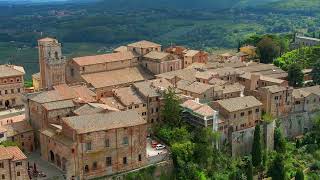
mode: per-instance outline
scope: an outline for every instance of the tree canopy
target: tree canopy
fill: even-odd
[[[289,65],[288,70],[288,77],[289,85],[295,87],[302,87],[304,82],[304,75],[302,71],[302,69],[300,65],[296,63],[292,63],[294,64]]]

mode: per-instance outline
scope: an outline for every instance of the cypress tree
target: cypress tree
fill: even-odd
[[[296,180],[304,180],[304,174],[302,170],[300,169],[296,172],[295,179]]]
[[[249,160],[247,165],[247,169],[246,174],[247,180],[253,180],[253,167],[252,162],[253,161]]]
[[[273,159],[272,166],[271,164],[269,171],[268,169],[268,174],[271,178],[272,176],[272,180],[286,180],[286,174],[284,160],[283,156],[280,154],[278,154],[274,160]]]
[[[262,151],[261,138],[260,125],[256,125],[254,133],[254,138],[252,148],[252,163],[254,167],[261,167],[262,161]]]

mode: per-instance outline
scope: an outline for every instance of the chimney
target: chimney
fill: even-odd
[[[250,90],[254,90],[259,86],[257,85],[259,80],[260,80],[260,75],[258,74],[251,74],[250,83]]]

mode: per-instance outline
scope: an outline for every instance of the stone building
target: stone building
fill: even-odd
[[[142,82],[135,83],[134,82],[133,87],[144,100],[147,104],[148,111],[147,112],[148,119],[148,123],[151,124],[159,122],[161,119],[161,108],[163,104],[163,97],[164,91],[169,89],[173,87],[173,86],[170,82],[165,79],[153,79],[155,80],[151,80]],[[177,89],[175,93],[180,93]]]
[[[263,87],[258,90],[258,99],[262,102],[263,106],[263,111],[275,117],[287,116],[292,110],[293,100],[292,91],[293,93],[293,88],[291,87],[287,87],[275,85],[271,86],[269,86]]]
[[[30,179],[28,175],[27,168],[27,158],[23,153],[18,147],[6,147],[0,146],[0,176],[2,180],[28,180]]]
[[[148,120],[147,111],[148,111],[147,107],[147,103],[138,93],[133,87],[123,87],[125,88],[121,88],[113,90],[114,95],[115,99],[117,99],[126,109],[127,110],[131,110],[135,111],[146,120]]]
[[[213,100],[219,100],[238,97],[244,96],[244,86],[238,83],[233,83],[235,84],[216,85],[214,85],[213,89],[214,93]]]
[[[30,125],[28,121],[24,120],[22,121],[12,123],[2,126],[0,126],[0,128],[4,129],[6,133],[6,140],[9,140],[14,142],[17,143],[23,152],[33,152],[35,149],[34,137],[34,133],[33,129]]]
[[[39,58],[40,70],[40,89],[51,89],[56,85],[63,84],[66,82],[66,78],[65,74],[66,66],[67,61],[65,57],[62,56],[61,45],[58,41],[58,40],[51,38],[44,38],[39,40],[38,41]]]
[[[32,94],[28,94],[25,100],[26,118],[34,129],[36,133],[36,140],[38,141],[39,136],[38,134],[39,130],[46,128],[53,124],[61,125],[62,118],[73,114],[73,110],[78,107],[84,104],[93,102],[97,101],[94,93],[86,87],[81,85],[75,86],[69,86],[64,84],[62,85],[54,86],[53,90],[36,93]]]
[[[208,61],[208,53],[204,52],[205,51],[191,50],[185,50],[184,53],[183,64],[183,68],[187,68],[189,66],[194,63],[202,63],[206,64]]]
[[[184,53],[187,48],[186,48],[182,46],[172,46],[164,50],[165,52],[175,55],[180,59],[184,59],[184,54],[186,53]]]
[[[183,119],[187,121],[189,123],[195,126],[206,127],[210,128],[214,131],[222,130],[224,123],[223,121],[219,120],[218,116],[218,112],[214,110],[209,106],[205,104],[200,103],[195,100],[187,100],[180,105],[183,109],[182,113]]]
[[[156,51],[161,52],[161,45],[156,43],[144,40],[130,44],[127,45],[128,50],[132,52],[136,53],[140,56],[143,56],[147,54],[152,51]]]
[[[35,92],[36,92],[40,91],[40,87],[41,89],[40,84],[41,82],[40,73],[36,73],[32,75],[32,80],[34,91]]]
[[[41,131],[41,154],[43,159],[53,164],[62,170],[66,172],[67,179],[76,178],[83,180],[112,175],[122,172],[139,168],[145,166],[147,162],[146,151],[147,122],[137,113],[133,111],[121,111],[119,112],[113,112],[105,114],[99,114],[78,116],[63,118],[62,126],[55,128],[52,127]]]
[[[308,87],[304,88],[296,89],[293,90],[293,112],[312,112],[319,111],[320,109],[320,86],[311,86],[313,87]]]
[[[67,75],[67,82],[70,83],[75,83],[84,82],[85,80],[82,75],[89,74],[91,74],[116,70],[127,68],[134,67],[138,65],[138,58],[136,54],[135,56],[135,53],[128,51],[123,51],[119,52],[99,55],[98,55],[79,57],[73,58],[68,64],[66,75]]]
[[[179,59],[173,55],[165,52],[152,51],[145,55],[144,55],[142,59],[141,60],[141,65],[143,66],[154,74],[159,74],[172,71],[180,70],[182,67],[182,61],[183,60]]]
[[[229,126],[230,127],[232,127],[233,131],[238,131],[253,127],[258,123],[259,123],[261,119],[262,107],[262,103],[252,96],[243,96],[245,97],[240,97],[221,100],[215,101],[213,105],[214,109],[218,111],[221,116],[225,119],[225,124]]]
[[[320,39],[308,37],[301,35],[296,35],[295,37],[294,44],[296,47],[307,46],[313,46],[320,45]]]
[[[182,94],[193,97],[193,98],[197,98],[201,101],[199,102],[208,102],[213,100],[214,94],[214,86],[212,85],[202,83],[198,82],[191,82],[193,83],[183,80],[182,80],[177,83],[177,89],[179,89],[182,93]]]
[[[0,65],[0,109],[8,108],[12,107],[21,106],[23,105],[22,96],[24,92],[24,77],[25,73],[24,68],[20,66],[8,65]]]

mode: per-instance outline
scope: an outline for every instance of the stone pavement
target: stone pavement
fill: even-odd
[[[63,172],[48,162],[41,159],[39,150],[38,152],[34,152],[28,155],[27,155],[30,166],[33,166],[34,163],[36,163],[37,169],[38,171],[43,172],[46,176],[47,177],[41,178],[40,177],[34,178],[34,177],[31,179],[40,180],[64,180]]]

